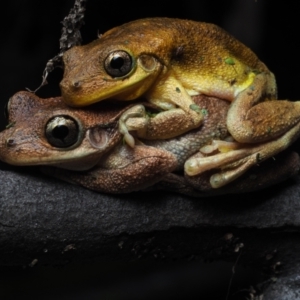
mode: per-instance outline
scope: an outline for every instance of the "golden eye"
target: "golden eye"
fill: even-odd
[[[78,123],[74,119],[69,116],[65,116],[56,116],[50,119],[46,125],[45,132],[46,137],[48,141],[52,146],[60,148],[65,148],[69,147],[73,145],[78,141],[79,137],[79,128]]]
[[[132,57],[125,51],[121,50],[116,50],[118,51],[111,52],[106,58],[104,62],[104,67],[108,75],[112,77],[122,77],[128,74],[132,69],[133,65],[132,61]]]

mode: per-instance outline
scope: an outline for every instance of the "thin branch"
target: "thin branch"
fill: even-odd
[[[80,30],[84,24],[84,20],[85,6],[87,0],[75,0],[74,7],[70,10],[69,14],[65,17],[63,21],[61,22],[63,26],[62,29],[61,37],[59,41],[60,45],[60,53],[48,61],[45,68],[43,72],[42,81],[41,85],[35,90],[30,92],[36,93],[42,86],[47,85],[47,77],[54,69],[58,67],[62,67],[62,57],[64,53],[69,49],[76,45],[80,45],[82,41]]]

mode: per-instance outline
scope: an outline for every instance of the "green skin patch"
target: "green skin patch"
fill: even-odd
[[[198,105],[194,104],[191,104],[190,107],[190,109],[198,113],[200,113],[204,115],[207,115],[208,113],[209,112],[205,109],[201,109]]]
[[[229,57],[227,58],[225,58],[224,61],[227,65],[229,65],[233,67],[236,73],[238,73],[235,68],[234,65],[235,67],[235,62],[233,58]]]
[[[201,109],[201,113],[205,116],[209,114],[208,113],[207,109]]]
[[[235,64],[234,60],[230,57],[229,57],[224,60],[226,64],[231,65],[235,65]]]
[[[7,124],[5,128],[8,129],[14,126],[16,122],[11,122],[13,123],[9,123],[8,126]]]

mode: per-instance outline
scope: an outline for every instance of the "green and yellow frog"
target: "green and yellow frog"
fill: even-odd
[[[60,85],[64,102],[71,106],[80,107],[108,99],[115,99],[123,101],[132,101],[142,96],[161,111],[154,116],[149,116],[144,109],[135,115],[127,114],[120,121],[120,129],[129,145],[134,146],[134,141],[130,131],[135,131],[138,137],[146,139],[165,139],[175,137],[200,126],[203,120],[203,110],[194,103],[192,97],[201,94],[221,98],[232,103],[227,119],[227,127],[234,139],[240,143],[250,143],[265,142],[281,135],[292,127],[300,120],[300,105],[284,101],[270,101],[277,99],[276,83],[273,75],[251,50],[216,25],[186,20],[166,18],[149,18],[134,21],[112,29],[105,33],[98,39],[87,45],[73,47],[64,54],[64,76]],[[134,122],[135,117],[139,117],[139,123]],[[170,126],[170,119],[174,120]]]

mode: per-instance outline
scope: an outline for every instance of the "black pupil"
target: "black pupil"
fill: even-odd
[[[69,133],[69,130],[67,126],[63,125],[59,125],[55,127],[52,132],[54,138],[63,140],[63,139],[67,137]]]
[[[124,59],[120,56],[116,56],[112,58],[110,64],[113,69],[120,69],[124,64]]]

